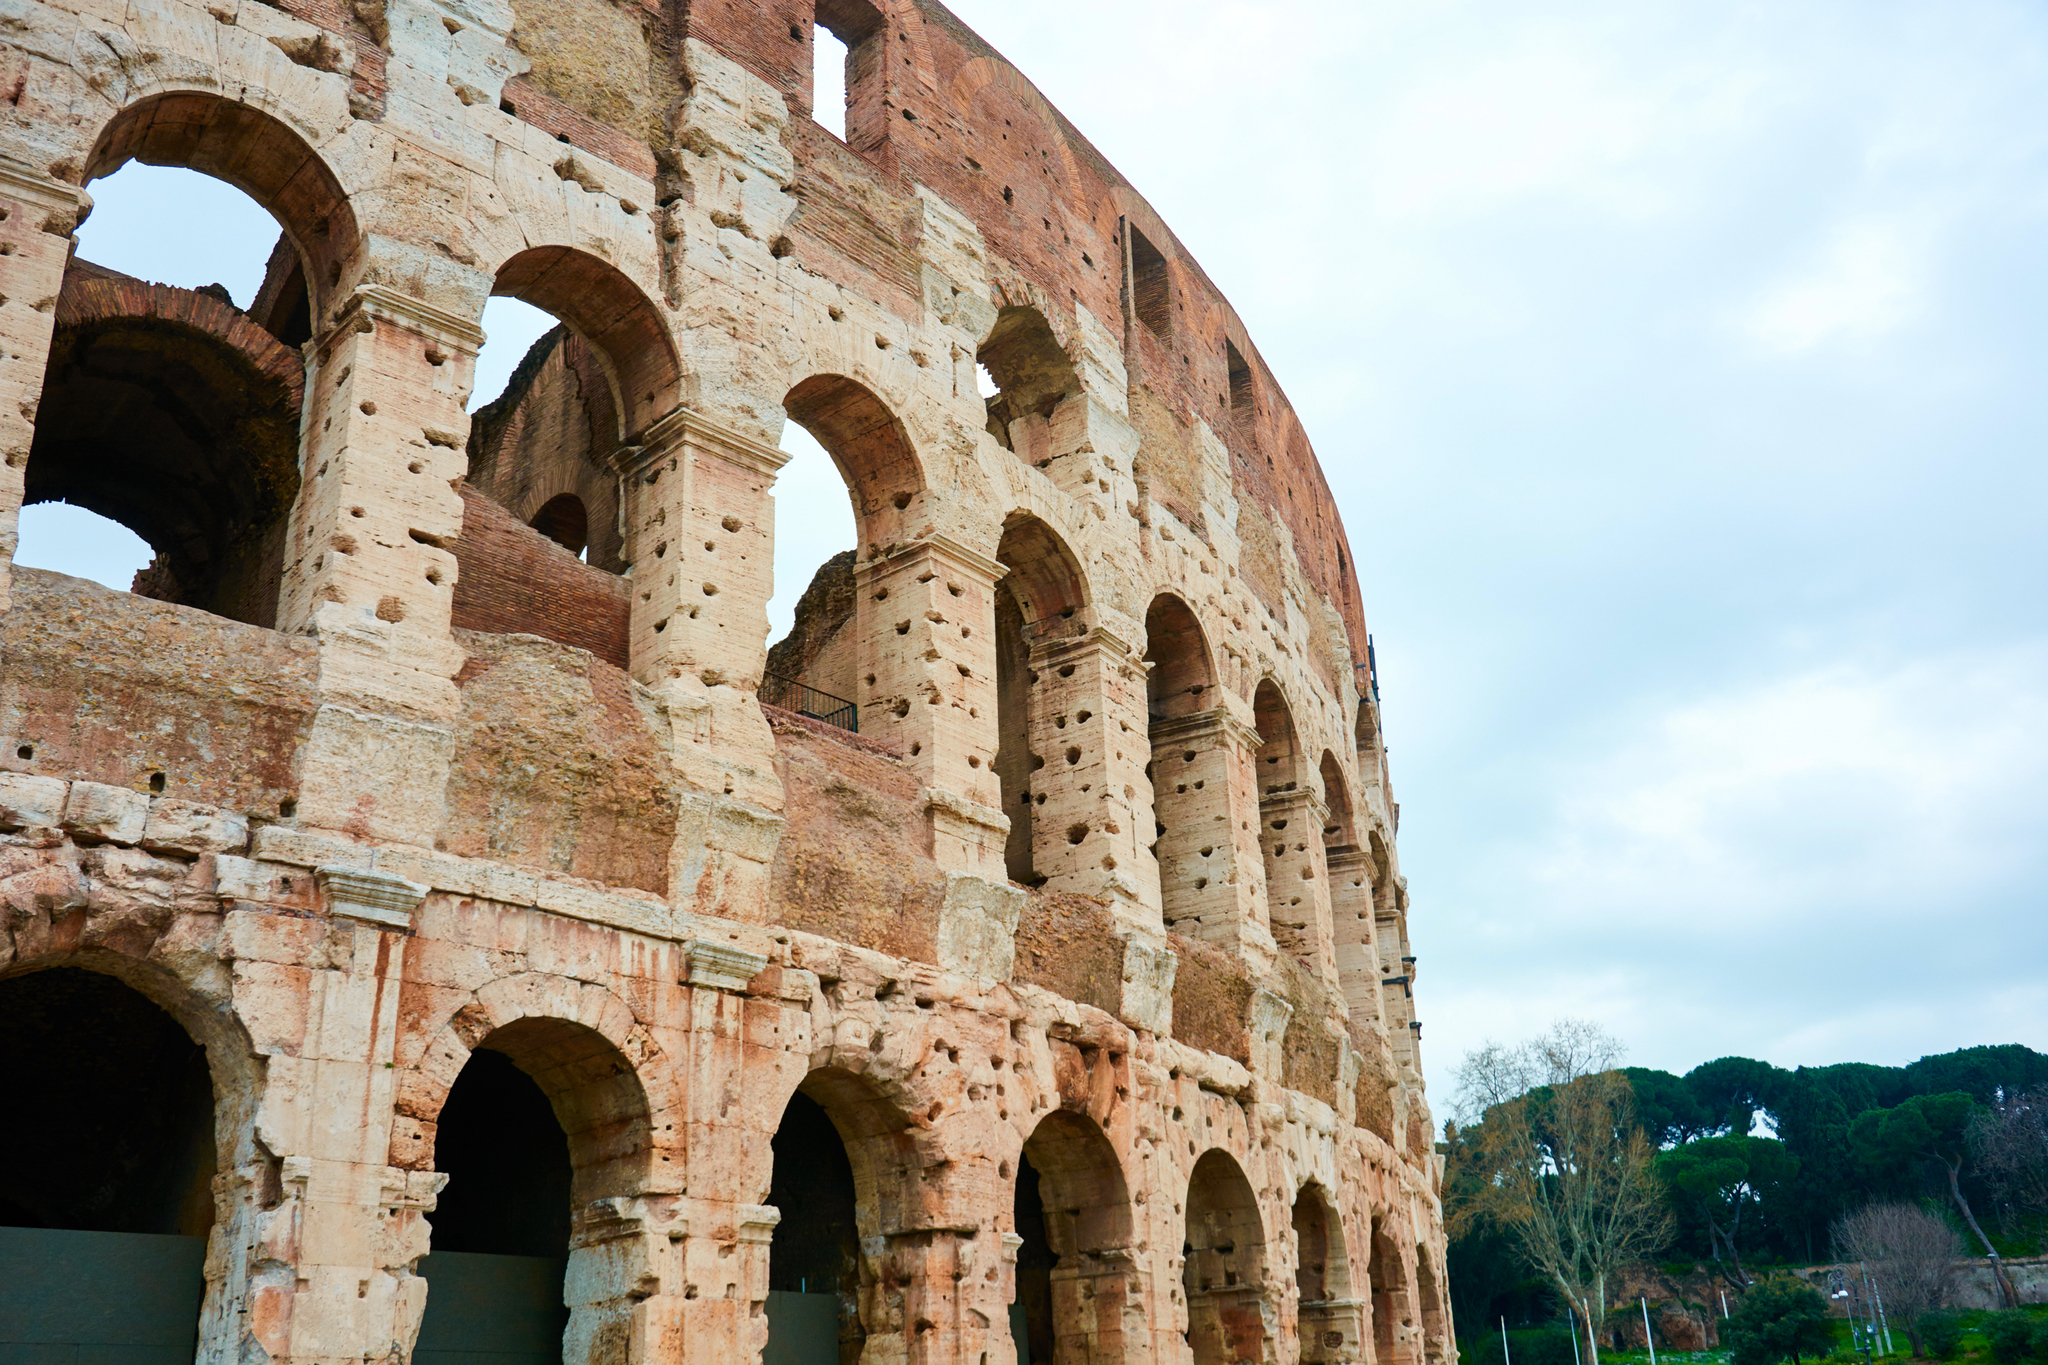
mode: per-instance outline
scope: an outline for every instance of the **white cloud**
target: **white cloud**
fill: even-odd
[[[1741,313],[1740,326],[1763,347],[1781,353],[1802,353],[1831,342],[1866,343],[1893,332],[1911,319],[1919,307],[1924,270],[1917,236],[1898,221],[1864,220],[1840,226],[1810,269],[1765,291]]]

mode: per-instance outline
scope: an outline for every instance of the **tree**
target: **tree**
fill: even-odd
[[[1633,1091],[1635,1111],[1653,1147],[1664,1148],[1686,1143],[1715,1132],[1721,1124],[1721,1118],[1702,1105],[1687,1080],[1664,1071],[1635,1067],[1623,1068]]]
[[[2017,1294],[2003,1268],[1996,1248],[1984,1233],[1962,1191],[1960,1177],[1967,1153],[1966,1134],[1975,1103],[1967,1092],[1911,1097],[1893,1108],[1864,1110],[1851,1125],[1849,1135],[1852,1148],[1867,1168],[1879,1174],[1904,1169],[1923,1159],[1937,1160],[1946,1174],[1952,1199],[1985,1250],[2008,1307],[2018,1306]]]
[[[1709,1231],[1713,1257],[1731,1286],[1745,1288],[1753,1282],[1742,1266],[1737,1243],[1744,1213],[1751,1204],[1760,1202],[1765,1191],[1773,1189],[1797,1174],[1799,1163],[1780,1142],[1772,1139],[1732,1135],[1700,1139],[1659,1155],[1656,1172],[1675,1202],[1702,1216]]]
[[[1995,1097],[1989,1106],[1973,1112],[1966,1130],[1966,1141],[1977,1171],[2002,1209],[2010,1208],[2025,1214],[2048,1213],[2048,1090],[2008,1092]]]
[[[1833,1342],[1825,1302],[1810,1285],[1787,1275],[1770,1278],[1748,1290],[1724,1325],[1722,1337],[1732,1345],[1733,1365],[1775,1365],[1787,1359],[1798,1365],[1803,1355],[1824,1356]]]
[[[1953,1272],[1964,1251],[1960,1237],[1946,1221],[1918,1205],[1895,1202],[1872,1203],[1840,1220],[1833,1230],[1837,1257],[1859,1263],[1876,1284],[1888,1322],[1904,1327],[1916,1355],[1924,1355],[1921,1324],[1930,1314],[1946,1305]]]
[[[1653,1174],[1654,1152],[1633,1118],[1631,1086],[1615,1066],[1621,1046],[1592,1025],[1566,1019],[1535,1040],[1513,1049],[1493,1043],[1468,1056],[1458,1072],[1460,1108],[1466,1118],[1453,1151],[1468,1166],[1446,1184],[1453,1237],[1490,1225],[1508,1230],[1526,1262],[1587,1317],[1589,1329],[1597,1329],[1605,1310],[1605,1284],[1610,1272],[1662,1245],[1671,1221]]]

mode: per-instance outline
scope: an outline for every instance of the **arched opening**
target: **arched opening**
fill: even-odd
[[[1017,1300],[1012,1304],[1011,1327],[1020,1365],[1078,1365],[1124,1359],[1123,1315],[1127,1297],[1133,1292],[1130,1250],[1133,1234],[1129,1194],[1116,1153],[1098,1124],[1079,1114],[1063,1110],[1047,1115],[1026,1143],[1020,1160],[1014,1202],[1015,1231],[1023,1240],[1017,1259]]]
[[[1008,878],[1028,886],[1041,885],[1049,868],[1040,867],[1049,833],[1042,829],[1044,803],[1063,788],[1063,775],[1081,767],[1086,751],[1077,727],[1070,737],[1056,708],[1059,690],[1056,679],[1042,679],[1032,663],[1036,650],[1062,637],[1085,602],[1079,565],[1062,541],[1041,521],[1020,513],[1007,518],[995,558],[1008,570],[996,584],[994,596],[998,746],[994,762],[1004,810],[1011,820],[1004,851]]]
[[[25,480],[24,505],[71,504],[126,527],[151,547],[153,560],[126,585],[140,595],[191,606],[259,626],[275,625],[290,512],[299,488],[298,444],[304,368],[299,356],[217,295],[134,280],[75,262],[64,279]]]
[[[1147,693],[1154,822],[1164,916],[1167,927],[1199,935],[1207,921],[1228,913],[1233,901],[1221,893],[1231,878],[1233,842],[1231,837],[1228,776],[1222,726],[1215,710],[1215,678],[1207,641],[1193,613],[1179,597],[1162,593],[1151,602],[1146,618]]]
[[[1381,978],[1381,1017],[1398,1063],[1414,1066],[1417,1053],[1413,1028],[1412,982],[1414,958],[1408,947],[1398,887],[1394,876],[1390,852],[1377,830],[1368,834],[1368,854],[1370,858],[1375,939]]]
[[[1263,1284],[1264,1231],[1253,1190],[1237,1161],[1219,1149],[1211,1149],[1200,1157],[1191,1175],[1186,1207],[1183,1282],[1188,1314],[1187,1338],[1195,1365],[1231,1365],[1262,1360],[1264,1347]]]
[[[1029,305],[1010,305],[1000,308],[995,324],[977,352],[977,363],[995,387],[995,393],[985,398],[988,431],[999,443],[1036,468],[1046,468],[1052,460],[1067,453],[1055,430],[1057,409],[1082,391],[1078,374],[1043,314]]]
[[[787,1105],[772,1141],[774,1159],[768,1201],[781,1215],[770,1242],[768,1336],[763,1365],[858,1365],[868,1334],[861,1312],[864,1291],[876,1277],[863,1246],[883,1236],[878,1196],[882,1183],[898,1174],[905,1155],[896,1137],[910,1126],[907,1119],[862,1080],[842,1071],[822,1070],[809,1075]]]
[[[1356,1304],[1352,1301],[1342,1231],[1328,1191],[1312,1182],[1300,1189],[1291,1215],[1295,1240],[1298,1326],[1302,1362],[1356,1360],[1361,1336]]]
[[[298,443],[304,369],[297,347],[310,336],[320,293],[337,279],[356,239],[354,222],[337,181],[295,132],[269,116],[211,95],[183,93],[147,99],[113,118],[84,170],[97,200],[63,280],[25,478],[22,566],[60,567],[41,546],[62,536],[62,565],[115,587],[265,627],[275,624],[290,512],[298,491]],[[131,536],[148,545],[148,563],[135,566]]]
[[[568,247],[537,247],[519,253],[500,265],[483,319],[484,341],[476,366],[458,573],[453,599],[453,624],[486,632],[534,634],[585,649],[620,668],[627,665],[630,606],[627,585],[618,577],[629,567],[616,458],[623,444],[679,401],[680,369],[666,327],[651,300],[614,266]]]
[[[586,1276],[579,1295],[565,1293],[576,1213],[598,1199],[638,1193],[650,1138],[647,1100],[627,1059],[609,1041],[586,1026],[556,1019],[527,1018],[496,1028],[473,1049],[442,1105],[434,1130],[434,1164],[450,1178],[431,1214],[431,1251],[420,1266],[430,1288],[413,1359],[416,1365],[465,1365],[472,1353],[485,1352],[537,1365],[562,1359],[565,1337],[585,1338],[622,1327],[633,1306],[598,1276]]]
[[[589,543],[589,517],[581,498],[572,493],[563,493],[549,500],[529,521],[530,526],[579,558],[583,555]]]
[[[1396,1247],[1385,1231],[1383,1217],[1374,1216],[1371,1225],[1370,1251],[1367,1269],[1370,1315],[1376,1365],[1409,1365],[1397,1353],[1397,1343],[1407,1340],[1407,1298],[1402,1289],[1401,1267]]]
[[[1263,679],[1254,693],[1255,726],[1260,742],[1255,758],[1257,788],[1261,798],[1295,791],[1301,782],[1300,759],[1291,712],[1279,689],[1271,679]]]
[[[874,658],[861,662],[886,614],[856,589],[863,551],[870,562],[901,540],[908,511],[925,488],[920,464],[900,421],[868,388],[843,376],[818,374],[793,387],[784,399],[789,420],[781,444],[791,457],[776,479],[774,540],[775,594],[769,605],[771,645],[760,693],[764,702],[847,729],[887,734],[890,720],[901,719],[893,689],[883,686]],[[878,676],[865,682],[863,669]]]
[[[171,1015],[134,989],[107,975],[66,966],[0,979],[0,1037],[6,1038],[4,1076],[13,1121],[0,1126],[0,1297],[1,1334],[29,1359],[68,1359],[85,1353],[123,1365],[194,1355],[205,1282],[206,1238],[215,1220],[215,1096],[204,1050]]]

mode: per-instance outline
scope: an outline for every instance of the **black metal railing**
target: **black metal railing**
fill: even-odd
[[[858,709],[855,703],[822,691],[796,680],[764,672],[758,696],[763,703],[858,734]]]

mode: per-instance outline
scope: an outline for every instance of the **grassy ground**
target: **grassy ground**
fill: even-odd
[[[1979,1329],[1988,1311],[1966,1310],[1956,1314],[1966,1328],[1959,1351],[1952,1359],[1958,1365],[1993,1365],[1988,1341]],[[1819,1362],[1803,1361],[1801,1365],[1860,1365],[1864,1358],[1861,1352],[1852,1350],[1849,1325],[1845,1320],[1832,1320],[1830,1324],[1836,1342],[1830,1353]],[[1729,1351],[1678,1352],[1659,1349],[1656,1354],[1657,1365],[1730,1365],[1731,1357]],[[1621,1351],[1603,1349],[1600,1354],[1601,1365],[1649,1365],[1650,1355],[1641,1350]],[[1872,1361],[1891,1359],[1902,1361],[1912,1359],[1908,1338],[1904,1332],[1894,1327],[1891,1340],[1895,1350],[1892,1357],[1876,1354]],[[2048,1305],[2029,1305],[2023,1311],[2048,1318]]]

